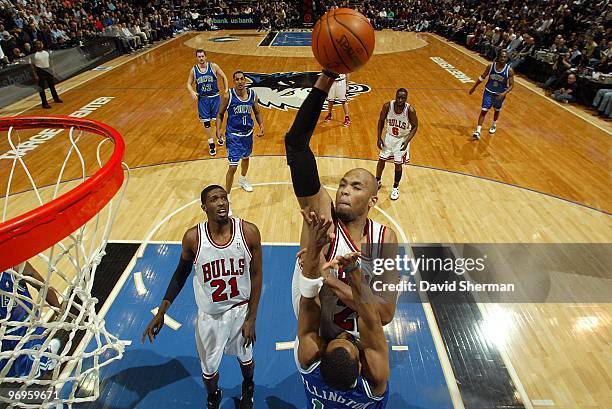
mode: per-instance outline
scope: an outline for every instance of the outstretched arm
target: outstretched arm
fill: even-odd
[[[357,265],[351,270],[345,267],[345,271],[349,270],[350,283],[357,309],[359,323],[358,325],[363,353],[361,357],[362,369],[362,373],[372,387],[373,395],[380,396],[385,393],[390,373],[388,348],[379,311],[376,306],[378,302],[373,295],[367,282],[362,275],[361,270]]]
[[[164,326],[164,315],[176,297],[182,289],[187,279],[191,272],[195,255],[195,251],[197,240],[197,234],[196,227],[190,229],[184,234],[182,242],[182,251],[179,263],[171,279],[161,304],[155,317],[151,320],[142,336],[141,342],[143,343],[148,336],[151,343]]]
[[[325,217],[331,219],[331,198],[325,189],[321,188],[316,161],[313,153],[309,145],[326,97],[329,90],[335,79],[333,74],[322,73],[319,77],[314,86],[300,108],[291,128],[285,137],[286,157],[290,168],[293,187],[299,204],[302,209],[308,208]]]

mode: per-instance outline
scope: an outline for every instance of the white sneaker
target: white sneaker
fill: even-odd
[[[242,177],[242,175],[239,180],[239,186],[243,189],[248,192],[252,192],[253,190],[253,188],[251,184],[247,181],[246,177]]]
[[[492,124],[489,130],[490,135],[491,134],[495,134],[496,132],[496,124]]]
[[[478,131],[474,131],[474,133],[472,135],[473,138],[477,140],[480,140],[480,132]]]
[[[398,187],[394,187],[392,190],[391,194],[390,196],[391,200],[397,200],[399,197],[399,189]]]

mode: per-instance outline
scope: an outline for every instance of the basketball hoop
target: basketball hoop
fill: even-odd
[[[122,163],[125,147],[121,135],[110,126],[93,120],[61,116],[0,118],[0,132],[7,132],[8,152],[0,156],[0,175],[8,174],[8,180],[0,180],[2,204],[0,223],[0,276],[12,283],[12,289],[0,288],[0,294],[6,314],[0,321],[0,381],[14,385],[15,391],[28,392],[34,387],[54,393],[36,394],[41,399],[27,400],[0,394],[0,402],[16,408],[40,408],[95,400],[99,394],[99,369],[122,356],[126,344],[108,332],[94,309],[98,301],[91,293],[97,267],[105,253],[105,248],[125,187],[123,183],[127,166]],[[46,301],[52,287],[57,288],[61,296],[61,308],[53,307]],[[87,382],[94,392],[85,396],[77,394],[78,388]],[[44,280],[35,279],[26,270],[27,260]],[[39,290],[37,296],[22,293],[31,287]],[[20,364],[29,358],[31,366],[25,372]],[[21,397],[33,397],[22,392]],[[0,148],[6,144],[0,140]]]

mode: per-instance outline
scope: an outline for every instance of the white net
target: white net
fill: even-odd
[[[88,221],[44,251],[0,273],[0,407],[19,408],[71,407],[76,403],[96,400],[99,394],[99,369],[122,357],[125,343],[108,332],[99,313],[101,303],[92,294],[95,279],[126,184],[125,182],[119,193]],[[1,222],[44,205],[81,185],[106,163],[115,146],[112,138],[75,127],[65,129],[21,130],[10,128],[7,136],[8,152],[0,157],[0,169],[2,177],[1,184],[5,184]],[[32,137],[45,132],[54,134],[53,143],[32,150]],[[127,165],[121,164],[127,177]]]

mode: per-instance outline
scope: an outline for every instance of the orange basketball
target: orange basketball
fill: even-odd
[[[375,36],[373,28],[366,17],[354,10],[346,8],[340,8],[329,11],[318,20],[313,28],[312,41],[312,48],[314,56],[324,68],[337,73],[349,73],[357,70],[367,62],[373,53],[375,42]]]

